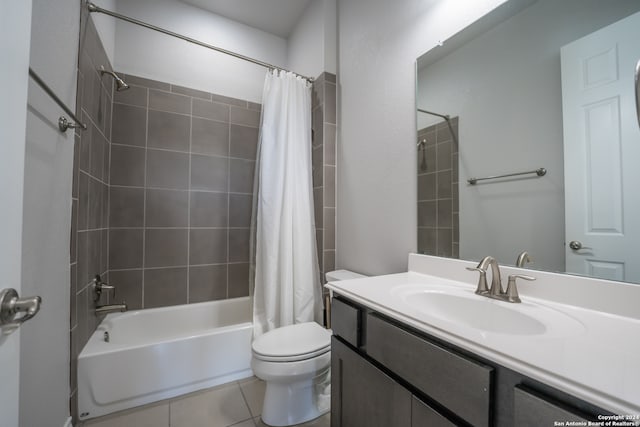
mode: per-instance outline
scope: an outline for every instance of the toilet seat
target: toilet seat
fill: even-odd
[[[330,346],[331,332],[314,322],[308,322],[282,327],[268,332],[254,340],[252,347],[254,357],[263,361],[280,362],[290,362],[304,360],[316,357],[330,351]]]

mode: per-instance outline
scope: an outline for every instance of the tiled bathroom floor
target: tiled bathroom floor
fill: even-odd
[[[265,388],[265,382],[253,377],[243,380],[233,382],[209,389],[110,415],[78,424],[79,427],[241,427],[263,427],[267,426],[260,419]],[[315,420],[298,426],[304,427],[330,427],[330,418],[327,414]]]

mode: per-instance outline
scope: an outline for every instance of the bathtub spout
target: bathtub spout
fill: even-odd
[[[124,312],[128,310],[126,303],[123,302],[122,304],[115,304],[100,306],[96,306],[95,311],[96,315],[104,314],[112,312]]]

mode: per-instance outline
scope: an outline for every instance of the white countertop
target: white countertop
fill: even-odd
[[[490,332],[431,316],[409,304],[391,290],[403,286],[430,285],[447,286],[459,293],[473,294],[477,275],[467,275],[469,283],[443,278],[442,269],[434,268],[441,277],[414,271],[405,273],[328,283],[326,287],[343,296],[424,332],[447,341],[506,367],[620,415],[640,415],[640,318],[597,310],[592,307],[582,307],[533,296],[521,291],[522,305],[486,299],[492,304],[507,305],[512,309],[525,311],[532,307],[539,307],[558,314],[550,316],[556,324],[546,333],[535,335],[524,335]],[[527,271],[530,275],[547,277],[553,273]],[[451,261],[456,269],[464,264],[459,261]],[[419,264],[427,265],[430,257],[426,257]],[[634,303],[640,306],[640,297]],[[528,285],[518,285],[522,290]]]

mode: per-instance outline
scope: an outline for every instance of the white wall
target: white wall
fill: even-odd
[[[20,412],[20,425],[37,427],[62,426],[69,416],[69,349],[70,287],[69,258],[72,170],[74,138],[71,131],[64,134],[57,129],[58,116],[64,114],[36,84],[30,82],[28,95],[25,167],[22,272],[22,294],[27,295],[41,295],[43,302],[40,313],[21,327]],[[63,101],[74,110],[75,103],[77,55],[79,32],[79,2],[75,0],[51,2],[47,0],[33,0],[30,65]]]
[[[266,69],[260,66],[128,23],[119,20],[116,24],[116,35],[114,68],[119,71],[237,98],[260,102]],[[117,12],[225,49],[282,67],[287,65],[287,43],[285,39],[179,2],[166,0],[117,0]]]
[[[627,0],[611,1],[604,5],[599,0],[564,0],[561,4],[554,0],[541,0],[516,16],[479,37],[438,62],[421,70],[419,76],[418,106],[454,116],[459,115],[460,163],[460,258],[478,260],[489,253],[503,263],[514,264],[517,253],[526,249],[534,259],[533,267],[553,271],[564,271],[564,192],[560,47],[626,15],[635,2]],[[543,166],[549,171],[544,178],[475,186],[466,185],[466,178],[535,169]]]
[[[311,0],[293,30],[288,39],[287,53],[288,59],[288,69],[310,77],[316,77],[325,71],[324,62],[325,62],[324,47],[325,27],[324,23],[325,17],[325,0]]]
[[[382,274],[407,270],[407,252],[415,251],[417,246],[416,167],[415,61],[417,57],[500,4],[504,0],[487,0],[470,2],[465,0],[409,0],[395,1],[341,0],[338,4],[338,68],[340,108],[339,114],[340,134],[338,149],[337,218],[337,266],[369,274]]]
[[[113,64],[115,56],[115,42],[116,22],[115,18],[99,13],[93,13],[92,18],[100,38],[103,44],[105,51],[110,63]],[[116,0],[91,0],[95,5],[111,11],[116,11]],[[84,0],[81,7],[86,7]]]

